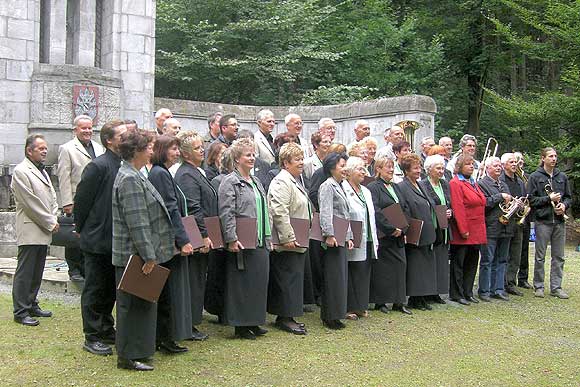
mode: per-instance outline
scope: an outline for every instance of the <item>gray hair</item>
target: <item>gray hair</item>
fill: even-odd
[[[515,153],[503,153],[501,157],[501,161],[502,165],[504,165],[512,158],[516,159],[517,162],[517,159]]]
[[[451,137],[445,136],[440,138],[438,143],[441,147],[443,145],[442,142],[447,141],[451,141],[451,143],[453,143],[453,139],[452,141]]]
[[[363,119],[360,119],[355,122],[355,128],[356,128],[360,127],[358,126],[369,125],[368,121]]]
[[[235,167],[235,163],[234,160],[232,156],[232,151],[229,147],[223,150],[220,161],[220,172],[223,173],[232,173]]]
[[[501,162],[500,158],[494,156],[486,159],[485,164],[486,169],[492,165],[493,163],[498,162],[501,164]]]
[[[347,160],[345,167],[345,172],[349,175],[357,168],[361,166],[365,166],[364,160],[362,158],[355,156],[349,156]]]
[[[257,114],[256,120],[258,121],[262,121],[263,120],[267,117],[270,116],[274,117],[274,113],[271,110],[267,109],[262,109],[264,110],[260,110]]]
[[[439,164],[443,165],[444,167],[445,163],[445,160],[443,156],[436,154],[437,155],[432,155],[427,157],[424,162],[424,167],[425,171],[429,172],[433,167]]]
[[[368,136],[361,140],[360,142],[364,147],[368,147],[369,144],[372,144],[378,147],[378,141],[373,137]]]
[[[160,117],[164,114],[168,114],[172,115],[172,112],[167,108],[162,108],[158,110],[155,115],[155,119],[161,118]]]
[[[178,119],[171,117],[173,118],[169,118],[163,122],[163,127],[165,130],[169,124],[175,123],[180,124],[179,120],[176,120]]]
[[[248,138],[253,139],[253,134],[250,130],[246,129],[241,129],[243,130],[239,130],[237,135],[237,139]]]
[[[333,122],[334,124],[334,120],[333,119],[328,117],[324,117],[319,120],[318,125],[319,129],[323,128],[327,122]]]
[[[459,144],[460,148],[462,148],[466,145],[468,141],[473,141],[477,147],[477,140],[474,136],[469,134],[466,134],[462,136],[462,137]]]
[[[431,136],[425,136],[427,137],[423,137],[421,141],[421,145],[425,145],[427,141],[432,140],[433,140],[434,143],[434,138]]]
[[[86,115],[79,115],[77,116],[76,116],[73,122],[74,126],[76,127],[78,126],[80,121],[90,121],[92,124],[93,120],[90,116]]]
[[[292,119],[297,118],[301,118],[298,114],[294,113],[288,113],[290,114],[286,115],[284,121],[286,126],[288,124]]]
[[[193,152],[193,148],[192,144],[196,141],[201,141],[203,144],[203,140],[196,130],[189,130],[187,131],[182,131],[178,133],[176,137],[180,142],[180,150],[182,154],[187,154],[191,155]]]

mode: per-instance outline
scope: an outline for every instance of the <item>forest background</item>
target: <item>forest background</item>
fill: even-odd
[[[320,0],[157,0],[157,21],[156,96],[236,104],[269,105],[324,105],[411,94],[429,95],[435,99],[439,111],[436,117],[436,136],[449,135],[457,141],[465,132],[475,135],[483,148],[488,137],[493,136],[499,141],[501,152],[520,150],[526,154],[528,173],[535,171],[541,147],[556,146],[560,159],[559,167],[567,173],[576,188],[580,182],[580,144],[580,1],[570,0],[350,0],[342,1]],[[580,197],[575,193],[574,213],[580,214]]]

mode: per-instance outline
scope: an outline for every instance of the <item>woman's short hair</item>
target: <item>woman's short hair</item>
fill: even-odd
[[[409,172],[412,167],[417,164],[421,165],[421,159],[418,155],[413,153],[409,153],[409,154],[404,155],[402,159],[401,158],[400,166],[403,171],[404,171],[405,175]]]
[[[328,150],[328,153],[345,153],[345,155],[347,150],[345,145],[343,144],[338,143],[334,143],[332,144],[331,144]]]
[[[315,131],[311,136],[311,143],[313,147],[314,150],[316,150],[322,140],[323,136],[321,132],[319,131]]]
[[[335,169],[340,160],[342,159],[346,161],[348,160],[348,156],[344,153],[340,153],[330,153],[324,158],[323,163],[323,171],[326,176],[329,177],[331,176],[331,172]]]
[[[225,174],[227,174],[232,173],[235,167],[235,163],[234,160],[232,156],[232,149],[228,147],[222,152],[220,164],[220,173]]]
[[[296,141],[296,137],[288,132],[283,132],[285,133],[278,134],[274,140],[273,142],[274,146],[275,154],[277,162],[279,159],[279,152],[281,148],[284,144],[297,142]]]
[[[302,148],[298,144],[293,142],[290,142],[285,144],[280,148],[278,157],[279,163],[280,168],[284,168],[284,162],[291,162],[293,158],[299,157],[304,155]]]
[[[217,164],[218,158],[223,148],[227,148],[227,144],[217,141],[215,142],[214,142],[209,146],[208,153],[206,158],[206,162],[208,166],[212,166]]]
[[[434,154],[427,157],[424,162],[424,169],[429,173],[432,168],[437,165],[440,164],[444,166],[445,165],[445,161],[444,157],[438,154]]]
[[[357,168],[362,166],[363,168],[365,167],[365,163],[363,159],[359,157],[353,156],[349,157],[346,163],[345,170],[347,174],[348,175],[349,175]]]
[[[376,147],[378,147],[378,141],[373,137],[368,136],[368,137],[363,138],[360,142],[360,144],[364,147],[368,147],[369,145],[373,145]]]
[[[203,142],[202,138],[197,131],[193,130],[188,130],[186,131],[180,131],[176,136],[180,142],[180,150],[182,157],[185,155],[191,155],[193,152],[193,143],[197,141]]]
[[[408,147],[406,148],[411,148],[410,142],[404,141],[399,142],[399,143],[392,146],[392,149],[394,153],[399,153],[401,152],[403,148]]]
[[[348,151],[347,153],[349,157],[354,156],[354,157],[358,157],[359,156],[362,149],[367,149],[359,142],[351,144],[348,148],[347,146]]]
[[[155,165],[164,165],[167,161],[167,153],[170,148],[176,144],[179,148],[180,143],[179,139],[175,137],[166,135],[161,135],[156,138],[153,150],[153,154],[151,158],[151,163]]]
[[[394,160],[386,156],[382,156],[375,160],[374,171],[375,169],[375,177],[379,177],[379,172],[378,170],[382,168],[388,164],[390,164],[394,166]]]
[[[137,129],[135,130],[126,131],[121,137],[121,141],[119,147],[119,153],[122,159],[128,161],[132,160],[137,152],[141,152],[145,150],[149,144],[155,140],[155,136],[153,132],[143,129]]]
[[[472,163],[474,160],[473,156],[465,154],[461,154],[457,159],[455,164],[454,171],[455,174],[459,174],[465,165],[469,163]]]
[[[235,163],[239,160],[243,153],[245,149],[251,148],[253,151],[255,148],[254,142],[252,139],[248,138],[241,138],[243,139],[238,139],[234,141],[230,147],[232,153],[232,157]]]
[[[428,156],[437,155],[441,155],[441,154],[446,152],[444,147],[439,145],[434,145],[428,150],[427,155]]]

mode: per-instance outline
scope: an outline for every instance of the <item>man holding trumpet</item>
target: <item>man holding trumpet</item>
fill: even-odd
[[[541,153],[541,163],[537,170],[530,175],[527,188],[531,205],[534,211],[535,228],[536,232],[534,276],[535,297],[544,297],[544,264],[547,245],[551,244],[550,295],[562,299],[570,298],[561,288],[563,274],[565,238],[565,213],[571,204],[571,191],[567,176],[556,168],[557,160],[557,151],[553,148],[549,147],[543,149]]]

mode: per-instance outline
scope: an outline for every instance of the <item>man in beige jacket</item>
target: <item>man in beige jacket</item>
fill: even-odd
[[[13,281],[13,294],[14,320],[18,323],[29,326],[34,326],[40,323],[33,317],[50,317],[52,313],[41,309],[36,298],[41,284],[42,276],[49,245],[52,239],[52,233],[58,231],[59,226],[57,220],[58,205],[55,192],[50,179],[44,168],[48,148],[47,143],[41,134],[32,134],[26,140],[25,150],[26,158],[15,168],[12,178],[11,187],[14,195],[16,207],[16,227],[18,250],[18,262]]]
[[[74,123],[74,138],[68,142],[60,146],[58,160],[58,169],[57,171],[63,212],[68,216],[72,215],[74,198],[77,187],[81,179],[82,173],[87,164],[93,159],[104,153],[103,147],[97,142],[92,140],[93,128],[93,122],[91,117],[84,115],[80,115],[75,118]],[[80,249],[74,248],[65,248],[65,256],[69,269],[69,276],[72,281],[83,281],[84,263]]]

